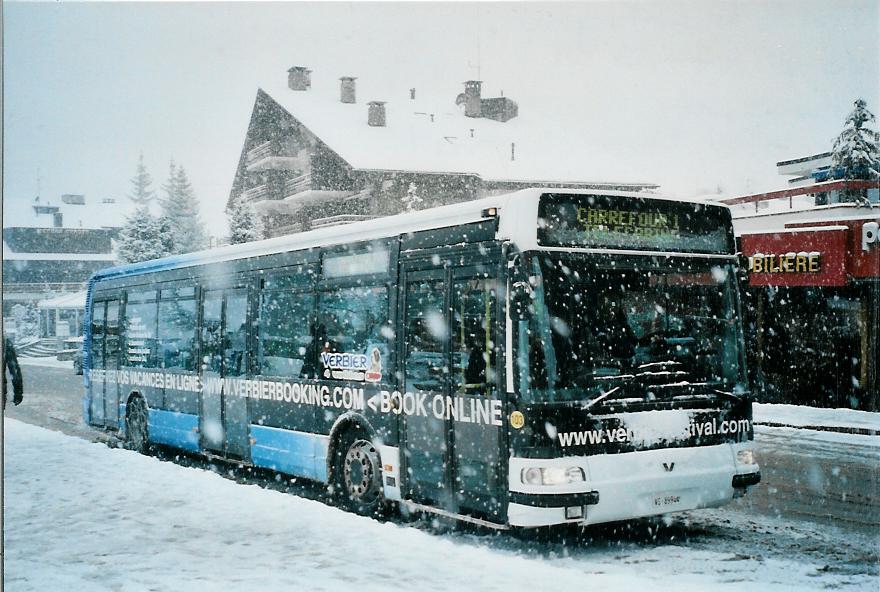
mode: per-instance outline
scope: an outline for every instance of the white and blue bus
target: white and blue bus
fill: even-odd
[[[738,496],[761,479],[752,450],[751,401],[746,384],[733,233],[728,208],[635,193],[534,189],[455,205],[98,271],[89,284],[83,411],[86,423],[116,431],[136,450],[165,446],[327,483],[346,507],[367,514],[392,503],[494,528],[600,523],[720,505]]]

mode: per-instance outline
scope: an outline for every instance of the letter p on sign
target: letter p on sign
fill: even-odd
[[[871,244],[880,241],[880,225],[876,222],[870,222],[864,224],[862,228],[862,245],[863,251],[868,251]]]

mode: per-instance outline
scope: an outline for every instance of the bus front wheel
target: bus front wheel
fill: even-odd
[[[149,453],[148,428],[148,413],[145,401],[140,397],[134,397],[128,405],[128,411],[126,415],[126,437],[129,448],[143,454]]]
[[[371,441],[357,434],[352,434],[340,441],[338,460],[335,473],[336,487],[341,503],[348,509],[362,515],[373,515],[381,512],[384,504],[381,477],[381,463],[378,451]]]

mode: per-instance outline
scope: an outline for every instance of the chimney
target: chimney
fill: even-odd
[[[411,100],[415,100],[416,89],[415,88],[411,88],[410,91],[410,98]]]
[[[482,116],[481,93],[481,81],[471,80],[465,82],[465,116],[472,117],[478,118]]]
[[[288,71],[288,85],[291,90],[298,91],[305,91],[309,89],[311,85],[310,75],[312,71],[303,66],[293,66]]]
[[[346,77],[340,77],[341,85],[341,97],[340,99],[342,103],[351,104],[356,103],[356,90],[355,83],[356,77]]]
[[[61,197],[62,202],[67,204],[84,205],[85,203],[85,196],[80,194],[62,194]]]
[[[368,104],[368,125],[375,127],[384,127],[386,124],[386,118],[385,101],[370,101]]]

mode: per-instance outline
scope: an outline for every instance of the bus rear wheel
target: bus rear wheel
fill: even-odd
[[[337,489],[342,504],[348,509],[362,515],[375,515],[381,513],[384,505],[381,476],[381,463],[378,451],[371,441],[358,435],[354,435],[344,439],[339,448],[341,453],[336,472]]]
[[[129,448],[146,455],[149,451],[148,426],[148,411],[144,400],[140,397],[134,397],[128,405],[128,410],[126,416],[126,438]]]

